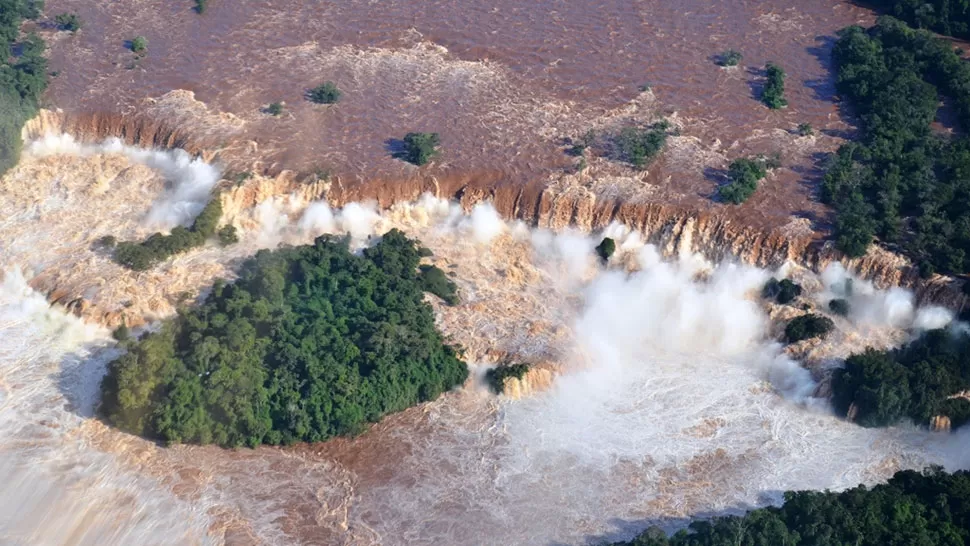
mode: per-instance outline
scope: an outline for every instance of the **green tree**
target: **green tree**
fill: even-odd
[[[395,154],[395,156],[418,166],[424,165],[440,153],[437,148],[440,142],[440,138],[438,133],[421,133],[411,132],[406,135],[403,140],[403,150]]]
[[[133,52],[140,55],[146,53],[147,51],[148,42],[146,38],[142,36],[138,36],[130,40],[129,45],[129,49]]]
[[[307,94],[307,98],[312,102],[319,104],[333,104],[339,101],[342,94],[334,82],[329,81],[311,89]]]
[[[784,96],[784,82],[786,75],[783,69],[774,63],[768,63],[766,66],[766,82],[762,94],[761,101],[771,109],[780,109],[786,107],[788,103]]]
[[[615,241],[611,238],[605,237],[595,249],[597,254],[603,263],[607,263],[612,255],[614,254],[616,248]]]

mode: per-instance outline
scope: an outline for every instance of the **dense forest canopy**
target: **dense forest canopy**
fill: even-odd
[[[961,546],[970,541],[970,472],[945,473],[938,467],[921,472],[907,471],[898,472],[888,483],[869,488],[861,486],[839,493],[806,491],[786,492],[784,506],[755,510],[743,516],[728,516],[693,522],[688,529],[668,537],[658,528],[649,529],[631,541],[618,543],[614,546],[847,546]]]
[[[464,382],[468,369],[436,331],[431,307],[423,300],[423,286],[450,283],[437,268],[419,268],[419,248],[400,232],[394,229],[360,256],[350,253],[346,240],[324,235],[310,245],[261,251],[243,265],[235,284],[217,283],[201,307],[183,310],[159,330],[128,346],[128,352],[110,364],[102,386],[102,416],[121,429],[169,442],[214,443],[227,446],[288,443],[298,441],[322,441],[336,435],[353,434],[385,415],[431,399]],[[432,284],[424,278],[435,270]],[[454,296],[452,284],[444,296]]]
[[[35,115],[39,107],[38,102],[48,83],[47,62],[43,55],[46,44],[34,33],[20,40],[20,27],[23,20],[39,17],[43,6],[43,0],[0,0],[0,176],[15,165],[19,158],[22,145],[21,133],[24,123]]]
[[[845,416],[854,405],[854,420],[862,426],[888,426],[907,418],[925,426],[934,416],[947,416],[954,429],[970,419],[970,400],[951,396],[970,389],[970,336],[941,330],[935,330],[926,333],[912,343],[897,350],[885,351],[868,350],[847,359],[845,366],[833,373],[833,402],[837,410]]]
[[[837,245],[850,256],[863,255],[874,236],[898,247],[921,264],[923,274],[939,271],[958,273],[970,271],[970,141],[965,137],[950,137],[934,133],[931,127],[943,97],[949,98],[964,128],[970,127],[970,64],[962,60],[946,42],[925,31],[918,31],[893,18],[883,17],[869,30],[853,27],[843,30],[833,52],[838,68],[838,90],[860,115],[862,140],[844,145],[834,158],[823,183],[822,199],[836,208]]]
[[[963,38],[970,38],[970,0],[868,0],[861,3],[882,10],[919,28],[932,30],[942,34]]]

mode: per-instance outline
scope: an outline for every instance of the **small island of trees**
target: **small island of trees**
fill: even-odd
[[[232,446],[322,441],[337,435],[356,434],[383,416],[435,398],[465,381],[468,373],[455,348],[445,344],[435,327],[432,309],[424,300],[423,290],[450,283],[438,268],[419,268],[420,252],[414,241],[394,229],[361,255],[350,253],[347,240],[324,235],[310,245],[261,251],[241,267],[238,280],[231,284],[217,282],[203,304],[196,308],[184,309],[155,332],[127,344],[127,353],[111,363],[102,384],[101,416],[122,430],[170,443],[193,443]],[[443,295],[453,294],[453,285]]]

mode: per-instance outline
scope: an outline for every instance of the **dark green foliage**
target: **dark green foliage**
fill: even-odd
[[[230,446],[323,441],[334,436],[357,433],[385,415],[434,398],[465,381],[468,370],[435,329],[432,309],[424,302],[416,243],[394,229],[361,255],[350,253],[346,240],[324,235],[309,245],[261,251],[242,266],[235,284],[217,282],[201,307],[186,310],[130,347],[128,353],[111,363],[102,385],[101,415],[120,429],[173,443],[213,443]]]
[[[788,343],[792,343],[812,338],[823,337],[834,328],[834,324],[831,319],[826,317],[809,313],[795,318],[790,321],[786,327],[785,332],[785,338]]]
[[[758,182],[767,176],[768,170],[773,164],[763,157],[753,159],[747,158],[738,158],[729,165],[728,176],[731,182],[719,188],[719,195],[722,200],[735,204],[741,204],[753,195],[758,186]]]
[[[190,228],[179,226],[172,229],[169,235],[155,233],[142,242],[122,242],[117,244],[114,254],[114,260],[121,265],[136,271],[144,271],[167,259],[172,256],[203,245],[208,238],[216,235],[216,229],[222,214],[221,200],[216,196],[207,204],[196,218]],[[233,227],[230,234],[235,237],[235,231]],[[219,236],[221,241],[224,234],[220,232]],[[224,235],[229,236],[229,231]]]
[[[738,65],[743,58],[742,54],[738,51],[731,49],[720,54],[717,59],[717,65],[724,67],[732,67]]]
[[[122,342],[127,341],[130,337],[130,332],[127,326],[124,323],[121,325],[112,332],[112,337],[117,341]]]
[[[809,136],[814,134],[813,126],[809,123],[800,123],[798,126],[797,131],[800,136]]]
[[[129,49],[133,52],[140,55],[146,53],[147,51],[148,42],[146,38],[142,36],[138,36],[129,41]]]
[[[786,74],[783,69],[773,63],[766,64],[766,82],[761,97],[761,101],[771,109],[778,109],[786,107],[788,103],[784,96],[784,82]]]
[[[441,141],[438,133],[427,133],[411,132],[406,135],[403,140],[403,150],[395,154],[397,158],[402,159],[415,165],[421,166],[429,162],[431,159],[439,154],[437,147]]]
[[[837,86],[840,93],[858,112],[863,130],[861,142],[845,144],[832,159],[823,182],[822,199],[836,209],[836,241],[841,250],[852,257],[863,255],[874,237],[895,245],[918,263],[927,263],[936,271],[960,273],[970,270],[970,143],[966,136],[944,137],[930,130],[942,97],[950,97],[964,129],[970,119],[970,65],[960,59],[948,43],[924,31],[916,31],[897,20],[883,16],[873,28],[850,27],[842,31],[833,52],[838,68]]]
[[[55,21],[59,29],[72,32],[75,32],[81,29],[82,23],[78,15],[71,13],[63,13],[55,16]]]
[[[487,382],[491,389],[496,394],[502,394],[504,390],[505,382],[507,378],[512,378],[521,379],[529,369],[529,365],[520,363],[495,367],[488,370],[485,377]]]
[[[44,42],[35,34],[30,35],[20,42],[19,56],[13,56],[13,48],[20,36],[20,27],[23,20],[39,16],[44,3],[28,0],[0,0],[0,176],[18,162],[22,145],[21,132],[24,123],[36,114],[40,96],[48,84],[47,61],[43,56]]]
[[[435,266],[427,265],[420,265],[420,284],[423,291],[436,295],[450,305],[454,305],[458,303],[457,289],[453,282],[449,279],[441,269]]]
[[[829,310],[833,313],[840,316],[847,316],[850,311],[850,306],[847,300],[843,299],[833,299],[829,301],[828,306]]]
[[[614,546],[926,546],[960,546],[970,540],[970,472],[964,471],[949,474],[937,467],[920,471],[899,471],[888,483],[869,488],[861,486],[839,493],[804,491],[787,491],[784,506],[758,509],[741,516],[716,517],[708,521],[695,521],[686,529],[668,538],[659,528],[648,529],[633,540],[614,544]]]
[[[906,21],[918,28],[929,29],[939,33],[966,39],[970,37],[970,2],[966,0],[865,0],[864,4],[884,10],[889,14]]]
[[[200,14],[204,14],[207,8],[208,0],[195,0],[195,5],[196,3],[195,10]]]
[[[117,243],[117,238],[111,235],[107,235],[102,237],[98,241],[98,245],[105,248],[114,248]]]
[[[646,168],[663,150],[668,136],[667,132],[670,127],[669,121],[661,121],[646,127],[626,127],[614,138],[619,159],[628,162],[638,169]]]
[[[609,262],[610,257],[614,254],[616,247],[615,242],[612,238],[606,237],[601,242],[595,249],[597,254],[603,263]]]
[[[801,295],[802,291],[801,286],[788,279],[784,279],[779,282],[776,278],[771,278],[765,285],[762,290],[762,297],[769,299],[774,299],[777,303],[785,305],[791,302],[797,297]]]
[[[970,419],[970,401],[959,399],[947,399],[952,395],[970,388],[970,337],[965,334],[952,334],[943,330],[935,330],[926,333],[910,344],[894,351],[878,351],[870,349],[847,359],[844,367],[833,373],[833,402],[837,410],[845,415],[854,403],[856,410],[856,422],[863,426],[888,426],[906,418],[925,425],[936,415],[948,416],[954,429]]]
[[[318,104],[333,104],[339,101],[341,93],[334,83],[329,81],[311,89],[307,94],[307,99]]]
[[[274,116],[278,116],[282,114],[284,110],[283,104],[280,102],[275,102],[268,105],[264,110],[265,113]]]
[[[218,230],[217,234],[219,241],[222,246],[226,246],[237,243],[239,239],[235,226],[228,224]]]

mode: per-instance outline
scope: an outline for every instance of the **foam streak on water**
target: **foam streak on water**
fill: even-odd
[[[42,296],[31,291],[19,271],[6,271],[0,289],[0,543],[13,545],[202,544],[208,518],[177,502],[154,482],[118,469],[111,457],[85,446],[82,428],[91,425],[75,412],[90,413],[106,355],[98,349],[107,333],[49,306]]]

